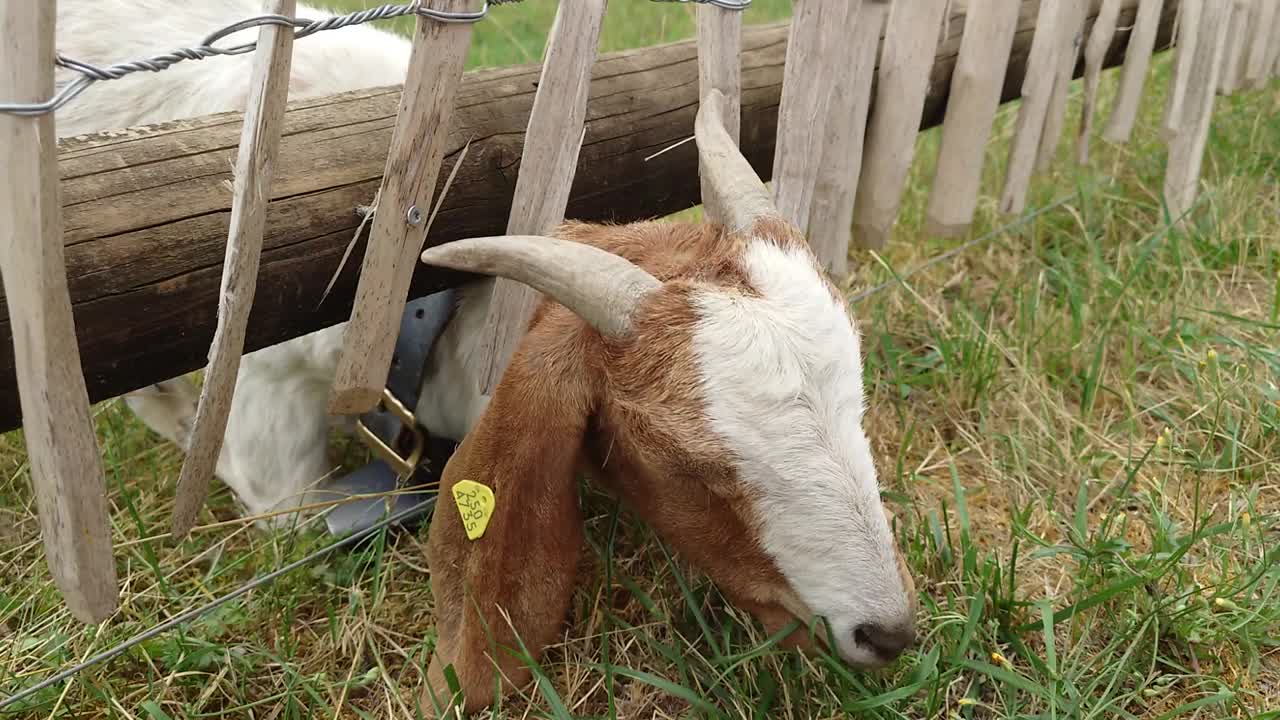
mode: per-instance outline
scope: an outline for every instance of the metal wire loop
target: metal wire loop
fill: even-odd
[[[196,47],[182,48],[158,56],[102,67],[56,54],[56,65],[80,74],[77,78],[61,85],[52,99],[37,103],[0,103],[0,112],[20,116],[38,116],[53,112],[64,106],[95,82],[118,79],[136,72],[160,72],[182,61],[239,55],[255,51],[256,41],[223,48],[217,47],[216,43],[241,31],[268,25],[295,27],[295,40],[320,32],[339,29],[374,21],[410,16],[424,17],[443,23],[475,23],[485,18],[491,5],[512,4],[523,0],[486,0],[480,10],[472,12],[452,12],[423,7],[422,0],[415,0],[404,5],[387,4],[344,15],[315,20],[273,14],[251,17],[212,31]],[[727,10],[742,11],[752,4],[752,0],[650,0],[656,2],[705,4]]]
[[[232,56],[253,52],[257,46],[256,41],[228,47],[217,47],[216,43],[238,32],[268,25],[295,27],[295,40],[320,32],[333,30],[374,21],[410,16],[418,16],[444,23],[475,23],[486,17],[490,6],[518,2],[522,0],[486,0],[479,10],[472,12],[450,12],[423,7],[422,0],[415,0],[405,5],[387,4],[344,15],[315,20],[271,14],[247,18],[211,32],[196,47],[180,48],[165,54],[103,67],[66,57],[60,53],[56,55],[56,65],[78,73],[79,77],[62,85],[52,99],[39,103],[0,103],[0,112],[21,116],[36,116],[55,111],[68,103],[95,82],[118,79],[135,72],[160,72],[182,61],[199,60],[217,56]]]

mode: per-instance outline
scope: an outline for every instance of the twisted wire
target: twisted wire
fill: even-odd
[[[36,103],[0,102],[0,113],[22,116],[37,116],[56,111],[70,102],[95,82],[116,80],[137,72],[160,72],[180,62],[249,53],[256,49],[256,40],[229,47],[218,47],[216,43],[235,33],[254,28],[270,25],[295,28],[294,39],[301,39],[319,32],[330,31],[376,21],[412,16],[422,17],[445,23],[475,23],[487,17],[490,6],[514,3],[522,0],[486,0],[480,10],[472,12],[451,12],[422,7],[422,0],[415,0],[404,5],[387,4],[343,15],[316,20],[268,14],[247,18],[213,31],[194,47],[181,48],[156,56],[104,66],[98,66],[57,53],[55,61],[57,66],[76,72],[79,76],[62,86],[50,100]],[[743,11],[753,0],[650,0],[654,2],[668,2],[706,4],[728,10]]]

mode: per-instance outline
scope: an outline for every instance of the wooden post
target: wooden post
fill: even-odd
[[[1109,142],[1120,144],[1128,141],[1136,120],[1164,7],[1164,0],[1141,0],[1130,36],[1120,76],[1119,86],[1112,112],[1103,133],[1103,138]],[[1196,0],[1183,0],[1184,5]]]
[[[724,97],[723,118],[727,132],[736,144],[740,139],[741,93],[742,12],[701,3],[696,9],[699,80],[699,98],[704,98],[711,89],[719,90]],[[721,208],[714,207],[713,194],[708,187],[705,173],[700,173],[701,193],[705,218],[710,222],[722,222]]]
[[[1275,0],[1261,0],[1254,25],[1250,30],[1251,37],[1245,70],[1244,80],[1245,86],[1251,89],[1260,89],[1266,82],[1270,73],[1267,64],[1271,43],[1280,43],[1280,38],[1273,37],[1277,19],[1280,15],[1280,3]]]
[[[1187,90],[1183,117],[1178,120],[1176,132],[1170,143],[1164,187],[1164,196],[1169,211],[1175,222],[1181,224],[1196,200],[1203,157],[1205,151],[1216,93],[1221,74],[1232,13],[1231,0],[1204,0],[1195,57],[1192,66],[1192,73],[1187,79]]]
[[[841,280],[849,273],[848,255],[851,238],[854,205],[861,171],[865,132],[877,55],[888,6],[880,2],[850,3],[845,26],[852,25],[852,32],[847,38],[844,46],[831,49],[843,54],[842,64],[847,62],[849,70],[837,74],[831,90],[831,104],[809,218],[809,242],[818,260],[829,273]]]
[[[929,233],[943,236],[959,234],[969,226],[976,210],[985,153],[997,109],[1019,15],[1020,3],[1015,0],[989,0],[969,5],[943,126],[941,144],[927,212]]]
[[[268,206],[288,94],[294,29],[266,24],[260,28],[234,177],[232,209],[223,273],[217,325],[191,436],[177,486],[172,522],[172,535],[180,540],[188,534],[204,504],[222,446],[244,346],[245,334],[256,288]],[[296,0],[265,0],[263,13],[293,17],[296,11]]]
[[[1181,0],[1178,7],[1177,24],[1177,38],[1174,50],[1176,57],[1171,78],[1171,86],[1161,126],[1161,135],[1169,141],[1177,132],[1184,113],[1185,100],[1200,37],[1200,31],[1205,0]]]
[[[1103,60],[1117,29],[1117,23],[1120,7],[1120,0],[1103,0],[1100,12],[1094,23],[1085,47],[1085,66],[1084,83],[1085,89],[1077,147],[1077,162],[1082,165],[1087,164],[1088,160],[1095,107]]]
[[[1248,0],[1235,0],[1231,12],[1230,21],[1218,84],[1217,93],[1223,95],[1232,95],[1240,89],[1240,83],[1243,73],[1243,64],[1247,40],[1247,29],[1251,23],[1252,3]]]
[[[49,570],[71,613],[84,623],[100,623],[118,607],[118,591],[106,497],[106,486],[81,365],[64,263],[63,224],[54,114],[31,117],[0,114],[0,165],[6,176],[0,183],[0,267],[13,334],[16,368],[30,470]],[[54,1],[6,0],[0,6],[0,98],[17,102],[43,102],[53,96],[56,8]]]
[[[606,0],[561,0],[548,42],[540,80],[526,134],[512,208],[506,235],[548,235],[563,221],[583,137],[588,92],[601,29],[607,6]],[[482,373],[482,395],[492,394],[517,346],[542,295],[525,285],[507,279],[483,280],[493,287],[481,347],[489,349],[481,355],[487,366]]]
[[[878,70],[875,102],[866,131],[861,176],[857,186],[854,214],[854,243],[863,248],[880,249],[884,247],[896,221],[905,184],[911,166],[922,113],[929,86],[930,73],[941,34],[942,22],[947,2],[891,2]]]
[[[1039,172],[1047,171],[1055,158],[1065,122],[1068,96],[1073,72],[1083,48],[1082,35],[1090,4],[1089,0],[1059,0],[1062,4],[1059,16],[1061,35],[1058,39],[1058,65],[1040,142],[1035,168]]]
[[[802,233],[806,232],[829,112],[829,103],[837,73],[850,72],[848,67],[839,67],[834,49],[837,43],[848,42],[847,29],[844,23],[849,7],[880,0],[793,0],[793,13],[785,59],[782,92],[777,121],[778,130],[773,169],[773,193],[776,206],[783,218],[797,226]]]
[[[376,408],[384,389],[414,266],[424,245],[433,194],[455,108],[455,96],[472,36],[471,23],[447,23],[419,16],[406,79],[351,316],[347,324],[329,406],[331,414],[360,414]],[[475,0],[429,0],[424,4],[440,11],[463,12],[477,4]]]
[[[1045,2],[1040,4],[1036,27],[1027,61],[1027,70],[1022,87],[1022,100],[1011,144],[1005,183],[1000,202],[1000,211],[1009,214],[1021,213],[1025,208],[1027,192],[1034,169],[1036,156],[1059,66],[1060,44],[1059,19],[1064,7],[1063,3]]]

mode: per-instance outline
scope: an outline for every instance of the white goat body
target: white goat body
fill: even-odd
[[[244,355],[216,475],[231,487],[248,515],[274,514],[260,525],[283,528],[296,522],[292,514],[279,511],[307,504],[308,491],[333,468],[327,452],[331,425],[326,406],[341,346],[344,323]],[[142,72],[94,85],[57,112],[57,131],[62,138],[242,110],[247,98],[252,54],[183,61],[160,73]],[[168,0],[60,0],[57,21],[58,51],[68,57],[101,66],[161,54],[182,46],[193,46],[214,30],[263,12],[258,0],[215,0],[176,7]],[[402,83],[412,49],[407,39],[367,24],[317,33],[294,44],[289,98],[300,99]],[[465,359],[464,329],[476,321],[464,302],[432,362],[434,369],[421,394],[424,426],[434,436],[460,440],[483,404]],[[198,390],[188,379],[178,377],[125,396],[128,406],[157,433],[185,449],[198,400]],[[256,28],[225,37],[218,45],[225,47],[256,40]],[[296,16],[315,20],[333,15],[312,6],[299,4]],[[59,69],[56,80],[60,85],[76,77],[71,70]]]

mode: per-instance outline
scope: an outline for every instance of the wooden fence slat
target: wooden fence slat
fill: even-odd
[[[976,209],[985,153],[997,109],[1019,15],[1020,3],[1015,0],[991,0],[969,5],[943,126],[941,142],[927,213],[928,232],[941,236],[960,234],[971,224]]]
[[[597,55],[599,37],[607,6],[606,0],[561,0],[548,41],[543,68],[526,134],[507,231],[507,235],[548,235],[563,221],[582,143],[591,71]],[[486,364],[481,374],[481,394],[490,395],[499,382],[524,333],[541,295],[526,285],[507,279],[484,279],[492,288],[484,335],[478,346],[484,349],[479,360]]]
[[[1256,21],[1250,29],[1250,41],[1244,78],[1245,86],[1251,89],[1258,89],[1263,86],[1269,75],[1267,61],[1277,16],[1280,16],[1280,3],[1276,0],[1260,0],[1257,11]]]
[[[1096,101],[1104,56],[1116,32],[1121,0],[1103,0],[1103,4],[1089,34],[1085,48],[1084,96],[1077,145],[1077,162],[1082,165],[1088,163],[1091,136],[1096,108]],[[1132,44],[1128,50],[1133,51]]]
[[[1045,121],[1045,126],[1041,134],[1035,169],[1039,172],[1047,171],[1055,159],[1065,123],[1068,96],[1074,69],[1083,50],[1083,31],[1091,0],[1060,0],[1063,6],[1058,17],[1061,24],[1057,60],[1058,64]]]
[[[384,389],[412,274],[425,239],[433,194],[455,108],[455,97],[473,32],[471,23],[446,23],[419,16],[400,105],[350,319],[344,330],[343,346],[328,409],[334,415],[362,414],[376,408]],[[427,7],[448,12],[466,12],[476,4],[475,0],[428,0]]]
[[[1174,67],[1171,75],[1170,88],[1161,126],[1161,134],[1166,140],[1170,139],[1177,133],[1184,114],[1185,100],[1200,37],[1200,31],[1205,0],[1181,0],[1178,7]]]
[[[699,81],[699,98],[704,98],[711,89],[720,90],[724,100],[722,107],[724,127],[736,145],[740,140],[741,96],[742,12],[722,8],[702,3],[696,10]],[[721,222],[723,218],[721,209],[714,206],[713,193],[708,187],[706,173],[700,171],[700,182],[704,216],[709,222]]]
[[[896,221],[905,184],[911,167],[922,113],[929,86],[930,73],[941,34],[943,18],[947,3],[942,2],[891,2],[878,70],[875,100],[866,131],[861,176],[858,183],[854,208],[854,243],[862,248],[879,249],[884,247]]]
[[[1274,14],[1268,41],[1268,59],[1264,62],[1267,69],[1268,77],[1273,77],[1280,76],[1280,8]]]
[[[1119,85],[1111,114],[1103,131],[1103,138],[1109,142],[1120,144],[1127,142],[1132,132],[1141,102],[1159,27],[1165,0],[1142,0],[1134,23],[1121,72]]]
[[[777,118],[778,131],[774,157],[773,192],[775,204],[782,217],[796,226],[802,233],[806,232],[825,134],[831,90],[837,73],[849,71],[834,62],[838,54],[832,51],[836,43],[847,42],[843,21],[848,5],[878,0],[794,0],[786,54],[781,98]]]
[[[1195,202],[1217,89],[1226,55],[1225,50],[1233,12],[1230,0],[1204,0],[1195,57],[1187,84],[1184,113],[1170,142],[1163,193],[1170,215],[1180,224]]]
[[[1064,7],[1062,3],[1045,2],[1040,4],[1035,33],[1027,60],[1027,71],[1022,87],[1022,99],[1010,148],[1005,183],[1000,202],[1000,211],[1007,214],[1021,213],[1025,208],[1027,192],[1034,169],[1037,154],[1059,66],[1060,45],[1059,18]]]
[[[1230,21],[1218,83],[1217,91],[1219,95],[1229,96],[1240,90],[1240,83],[1243,73],[1243,65],[1247,41],[1247,30],[1252,12],[1252,3],[1248,0],[1235,0],[1231,10]]]
[[[818,260],[827,271],[842,280],[849,272],[848,253],[852,238],[853,210],[861,172],[865,133],[877,55],[888,7],[885,2],[850,3],[845,26],[853,25],[844,47],[832,48],[843,54],[842,63],[848,63],[848,70],[838,74],[831,89],[830,111],[809,218],[809,242]]]
[[[263,244],[267,210],[287,103],[294,33],[292,28],[266,24],[260,28],[234,177],[232,208],[223,272],[218,320],[191,435],[177,485],[171,531],[175,540],[187,536],[204,504],[221,450],[243,351],[245,335],[257,283],[257,275]],[[293,17],[296,12],[296,0],[265,0],[263,13]]]
[[[29,117],[0,114],[0,165],[6,177],[0,184],[0,266],[13,333],[15,360],[27,453],[48,568],[71,613],[83,623],[99,623],[118,606],[118,589],[106,495],[106,485],[81,365],[64,260],[63,224],[54,114]],[[43,102],[54,94],[56,2],[16,0],[0,4],[0,98],[17,102]]]
[[[204,367],[215,328],[231,201],[228,150],[239,142],[241,114],[227,113],[62,140],[59,144],[67,270],[83,368],[91,402],[103,400]],[[253,309],[245,340],[246,353],[348,320],[359,277],[359,261],[348,262],[330,289],[329,284],[362,218],[353,209],[370,201],[378,190],[394,130],[401,89],[393,86],[307,99],[291,88]],[[699,201],[697,149],[689,142],[655,157],[654,151],[687,139],[698,107],[697,45],[691,39],[659,46],[601,54],[593,74],[588,129],[566,215],[584,220],[627,222],[683,211]],[[463,75],[438,188],[449,185],[431,228],[428,244],[505,232],[515,184],[511,171],[519,157],[535,93],[515,88],[534,88],[542,69],[539,63],[510,68],[473,70]],[[743,24],[743,153],[762,178],[770,179],[788,23]],[[938,51],[918,129],[936,128],[944,117],[964,19],[956,9]],[[22,419],[13,362],[12,321],[0,300],[0,432],[20,427]],[[1017,100],[1034,31],[1038,0],[1024,0],[1000,101]],[[415,263],[410,298],[477,279]],[[1156,45],[1163,51],[1170,47],[1177,3],[1167,3]],[[1117,32],[1107,63],[1119,68],[1129,35]],[[1125,0],[1120,25],[1132,25],[1138,0]],[[468,145],[467,158],[452,179],[451,161]],[[363,257],[368,233],[361,234],[352,256]]]

